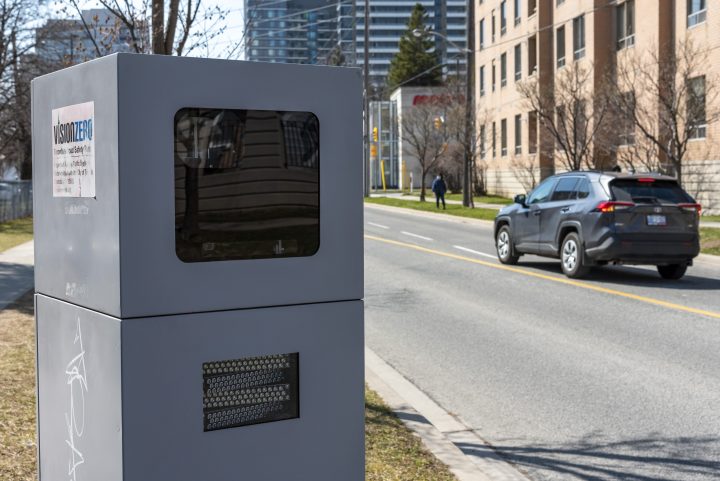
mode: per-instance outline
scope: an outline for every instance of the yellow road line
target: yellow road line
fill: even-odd
[[[594,291],[626,298],[671,309],[710,317],[720,319],[720,313],[686,306],[626,292],[599,286],[584,282],[562,277],[549,275],[506,265],[485,261],[447,252],[441,251],[407,243],[370,235],[363,236],[367,239],[416,250],[418,251],[472,263],[496,269],[517,273],[528,276],[582,288]]]

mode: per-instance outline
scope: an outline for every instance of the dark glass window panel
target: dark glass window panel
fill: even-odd
[[[587,179],[583,179],[579,184],[576,189],[577,193],[577,198],[580,199],[586,199],[590,194],[590,185],[588,180]]]
[[[570,177],[572,178],[561,178],[558,183],[552,196],[551,201],[561,201],[570,200],[574,199],[576,194],[575,187],[578,181],[578,178]]]
[[[319,122],[314,114],[306,112],[185,108],[176,113],[174,125],[175,205],[176,253],[183,262],[194,262],[283,257],[310,256],[317,252],[320,240],[319,219]]]
[[[674,181],[658,180],[651,182],[641,182],[635,179],[618,179],[611,182],[610,185],[614,200],[634,202],[640,204],[669,203],[694,203],[693,198],[689,195]]]

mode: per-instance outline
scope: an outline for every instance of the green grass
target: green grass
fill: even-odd
[[[466,208],[461,205],[453,204],[447,204],[447,210],[437,209],[435,203],[434,198],[425,202],[392,198],[386,198],[379,197],[375,198],[366,198],[365,202],[370,203],[410,209],[441,214],[447,214],[456,216],[486,220],[494,220],[498,212],[496,209],[476,208]]]
[[[700,229],[701,239],[701,252],[707,254],[720,255],[720,228],[714,228],[704,227]]]
[[[508,205],[513,203],[513,200],[502,196],[487,195],[485,196],[474,196],[473,199],[475,203],[497,204],[500,205]],[[450,194],[446,194],[446,200],[453,200],[462,201],[463,199],[462,193],[454,193]]]
[[[35,334],[33,318],[33,296],[31,291],[13,305],[0,311],[0,410],[0,480],[36,481],[35,402]],[[448,468],[423,447],[419,438],[406,428],[402,423],[373,391],[366,389],[365,430],[367,481],[457,481]]]
[[[705,215],[701,216],[701,221],[718,222],[720,222],[720,215]]]
[[[486,195],[484,196],[474,196],[473,199],[475,203],[495,204],[502,205],[508,205],[513,203],[513,200],[505,197],[492,195]],[[446,193],[446,200],[462,201],[463,199],[462,193]],[[407,191],[403,192],[403,196],[408,196],[419,197],[420,193],[420,190],[416,190],[411,194]],[[428,189],[426,193],[427,198],[434,198],[434,194]]]
[[[1,252],[30,240],[33,238],[33,225],[32,218],[28,217],[11,221],[4,223],[0,223],[0,252]]]

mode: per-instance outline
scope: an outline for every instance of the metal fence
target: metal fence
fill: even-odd
[[[32,181],[0,181],[0,223],[19,218],[32,216]]]

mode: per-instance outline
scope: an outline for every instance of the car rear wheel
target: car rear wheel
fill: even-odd
[[[496,249],[498,258],[502,264],[509,264],[513,265],[518,263],[519,256],[514,254],[514,251],[509,226],[506,225],[501,227],[496,236]]]
[[[670,280],[677,280],[681,278],[685,275],[687,268],[687,264],[671,264],[669,265],[658,265],[657,268],[659,273],[662,278]]]
[[[561,265],[563,272],[567,277],[574,278],[580,278],[585,276],[590,271],[589,266],[584,265],[584,254],[582,244],[577,233],[571,232],[564,238],[561,249]]]

